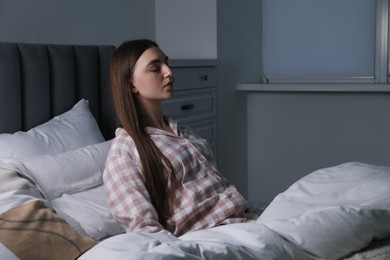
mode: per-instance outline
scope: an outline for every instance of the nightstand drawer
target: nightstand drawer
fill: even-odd
[[[201,119],[212,116],[215,116],[216,112],[215,89],[201,89],[197,90],[180,91],[176,92],[173,99],[164,101],[162,105],[164,114],[177,120],[183,119],[192,120],[197,119]]]
[[[174,76],[175,80],[174,85],[175,90],[185,90],[202,88],[215,87],[216,85],[216,67],[205,67],[173,67]]]

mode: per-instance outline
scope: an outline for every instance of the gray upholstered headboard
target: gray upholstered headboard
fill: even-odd
[[[45,122],[51,118],[68,110],[81,98],[89,99],[90,108],[98,123],[102,132],[106,139],[113,137],[116,126],[116,119],[112,103],[109,81],[109,65],[115,46],[35,44],[21,43],[0,43],[0,133],[11,133],[21,130],[25,131],[35,126]]]

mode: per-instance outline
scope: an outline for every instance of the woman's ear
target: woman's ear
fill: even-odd
[[[129,83],[131,90],[132,93],[137,93],[138,91],[136,87],[132,84],[132,81],[129,82]]]
[[[138,93],[138,92],[137,88],[132,85],[129,87],[131,88],[131,92],[134,93]]]

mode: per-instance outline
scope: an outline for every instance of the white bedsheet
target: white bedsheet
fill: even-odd
[[[149,234],[131,233],[118,235],[107,239],[85,253],[80,259],[261,259],[340,259],[366,246],[374,239],[390,237],[390,168],[370,165],[356,162],[352,162],[337,166],[319,170],[312,173],[299,180],[288,189],[275,198],[256,222],[226,225],[185,234],[178,238],[160,234]]]

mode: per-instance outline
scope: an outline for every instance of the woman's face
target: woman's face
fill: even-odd
[[[168,59],[166,55],[157,47],[153,47],[146,50],[137,61],[134,68],[132,83],[132,92],[138,94],[138,97],[146,101],[160,101],[171,98],[173,95],[173,73],[167,63]]]

